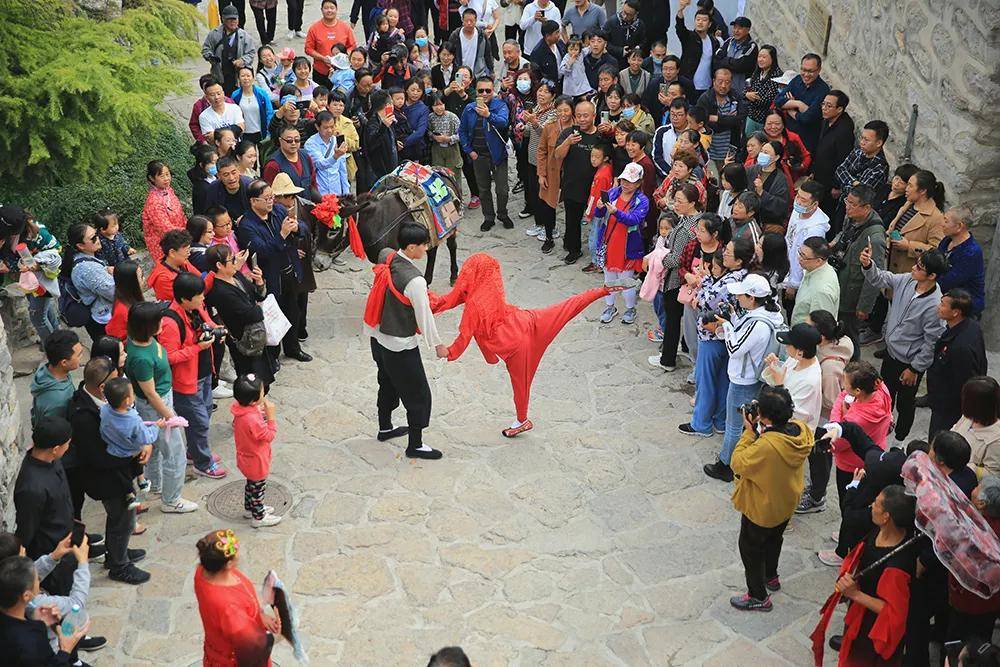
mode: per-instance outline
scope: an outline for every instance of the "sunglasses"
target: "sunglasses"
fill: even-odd
[[[297,144],[301,143],[301,138],[286,138],[282,137],[281,140],[282,141],[286,143],[293,144]]]
[[[477,93],[482,94],[489,94],[493,92],[492,88],[488,89],[477,89]]]

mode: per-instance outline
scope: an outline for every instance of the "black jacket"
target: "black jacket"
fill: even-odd
[[[699,97],[696,106],[702,108],[708,116],[715,115],[719,118],[714,122],[706,122],[706,126],[716,132],[730,131],[730,143],[738,147],[742,146],[743,142],[742,138],[746,115],[745,102],[731,92],[729,97],[737,102],[736,114],[731,116],[727,115],[719,115],[716,94],[714,89],[709,89]]]
[[[95,402],[86,391],[82,382],[70,401],[70,421],[73,431],[73,440],[82,472],[81,476],[86,494],[95,500],[109,500],[123,497],[132,491],[132,459],[111,456],[107,451],[107,445],[100,435],[100,411]]]
[[[682,45],[680,75],[693,80],[696,71],[702,56],[702,40],[697,33],[687,28],[682,17],[676,17],[675,31]],[[720,47],[720,41],[710,32],[708,36],[711,42],[711,51],[713,55]]]
[[[49,642],[46,626],[39,620],[20,620],[0,613],[0,653],[3,657],[3,664],[9,667],[59,667],[71,665],[70,655],[63,651],[54,653]]]
[[[854,121],[848,113],[844,112],[831,127],[824,119],[821,127],[815,150],[812,151],[811,173],[816,181],[828,187],[832,187],[834,180],[834,172],[853,149],[855,145],[855,128]]]
[[[250,209],[249,198],[247,192],[247,188],[252,181],[248,176],[241,176],[239,188],[235,194],[230,195],[223,184],[221,180],[217,180],[208,186],[204,204],[206,208],[213,205],[220,205],[226,208],[235,227],[238,220]]]
[[[661,84],[666,83],[663,79],[662,74],[656,73],[652,78],[642,96],[642,104],[651,114],[657,127],[663,125],[669,121],[664,121],[663,116],[667,109],[660,102],[658,96]],[[694,87],[692,82],[685,77],[679,77],[675,82],[680,84],[683,90],[685,98],[689,100],[694,93]],[[672,81],[667,83],[675,83]]]
[[[30,449],[25,455],[15,483],[13,496],[16,515],[16,534],[20,539],[29,557],[36,559],[51,552],[60,541],[70,534],[73,526],[74,510],[67,478],[61,462],[57,460],[50,463],[33,458]]]
[[[934,359],[927,372],[928,396],[932,411],[954,416],[956,419],[961,416],[961,388],[970,377],[987,375],[988,368],[983,335],[979,322],[973,319],[967,318],[955,326],[947,328],[936,343]]]
[[[721,43],[718,49],[713,53],[712,62],[712,71],[724,67],[729,69],[733,74],[733,88],[740,90],[744,88],[746,79],[751,75],[756,68],[756,61],[758,53],[758,46],[749,35],[744,43],[736,42],[738,48],[737,53],[741,54],[734,57],[728,55],[730,44],[734,43],[734,38],[730,37]]]
[[[207,181],[199,168],[196,165],[187,171],[187,175],[191,183],[192,189],[192,198],[193,214],[203,215],[207,207],[207,198],[209,189],[212,184]]]
[[[603,28],[608,36],[608,50],[620,63],[626,63],[626,53],[634,47],[642,45],[645,40],[646,26],[641,18],[636,18],[634,28],[627,39],[626,32],[621,22],[620,13],[617,13],[607,20]]]
[[[538,67],[541,78],[554,82],[560,82],[559,69],[559,65],[562,58],[566,53],[567,49],[562,41],[557,42],[557,49],[559,53],[559,58],[556,58],[548,44],[543,39],[538,43],[529,56],[529,61]]]
[[[598,87],[598,75],[601,68],[606,65],[610,65],[614,67],[617,75],[620,69],[618,60],[606,50],[601,56],[596,58],[589,54],[584,57],[585,70],[591,86],[596,91]]]
[[[392,128],[387,126],[378,117],[373,117],[364,127],[361,137],[361,143],[362,149],[367,158],[373,182],[395,169],[399,165],[396,141],[396,136]]]

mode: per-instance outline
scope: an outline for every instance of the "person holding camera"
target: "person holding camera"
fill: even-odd
[[[780,590],[778,567],[785,529],[793,513],[804,486],[804,465],[814,444],[813,431],[803,421],[793,418],[794,405],[788,390],[783,387],[764,386],[755,400],[740,407],[743,431],[732,455],[731,468],[738,476],[732,498],[734,508],[742,513],[738,545],[745,572],[747,592],[730,598],[730,604],[738,610],[770,612],[773,607],[768,591]]]
[[[208,434],[212,405],[213,343],[225,341],[227,331],[211,320],[204,306],[205,283],[199,274],[183,273],[175,279],[173,287],[174,299],[164,312],[159,341],[165,349],[172,374],[173,394],[176,413],[187,420],[186,435],[188,457],[193,461],[195,474],[214,479],[224,478],[228,472],[219,463],[222,459],[211,452],[208,440]]]
[[[727,368],[729,386],[726,402],[726,427],[722,449],[716,462],[703,466],[705,474],[715,479],[728,482],[733,481],[733,471],[730,467],[730,461],[743,429],[743,420],[739,407],[755,398],[762,385],[760,378],[766,354],[773,345],[776,330],[783,325],[783,318],[772,296],[772,290],[766,278],[756,274],[750,274],[741,281],[728,287],[729,294],[737,297],[740,315],[733,313],[732,307],[721,307],[717,317],[729,357]]]

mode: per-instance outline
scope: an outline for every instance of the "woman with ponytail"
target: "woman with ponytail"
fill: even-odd
[[[889,255],[888,270],[894,273],[906,273],[910,271],[922,253],[928,250],[937,248],[944,235],[944,215],[945,197],[944,186],[931,171],[919,170],[910,177],[907,183],[905,194],[907,200],[889,226],[888,231]]]
[[[824,310],[815,310],[809,313],[806,322],[816,328],[822,336],[817,352],[822,374],[823,403],[821,413],[821,420],[827,421],[836,400],[843,388],[843,378],[845,367],[851,360],[854,350],[853,342],[846,333],[844,325],[838,321],[831,312]]]

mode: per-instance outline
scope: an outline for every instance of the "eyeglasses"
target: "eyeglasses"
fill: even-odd
[[[819,72],[819,70],[817,69],[810,69],[803,67],[799,69],[802,74],[814,74]]]
[[[834,103],[825,102],[825,101],[821,103],[821,107],[824,108],[836,108],[837,105]]]
[[[231,227],[232,225],[232,221],[227,221],[227,222],[219,224],[213,224],[213,227],[218,228],[222,228]]]
[[[819,259],[818,257],[810,256],[806,255],[799,251],[798,256],[801,261],[810,261],[814,260]]]
[[[272,202],[276,199],[274,195],[269,195],[271,196],[263,197],[264,196],[252,198],[259,200],[267,202]]]
[[[478,89],[477,92],[479,94],[490,94],[493,92],[492,89]]]

